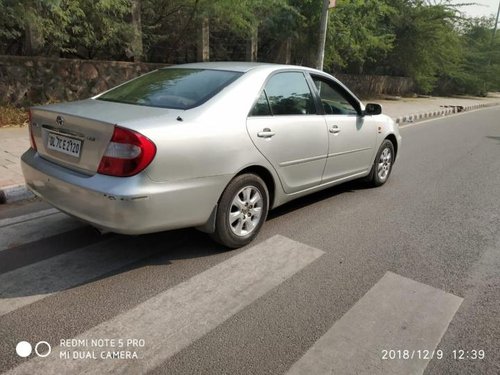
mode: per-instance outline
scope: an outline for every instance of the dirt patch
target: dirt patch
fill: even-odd
[[[26,126],[28,121],[28,117],[27,110],[23,108],[18,108],[10,106],[0,106],[0,127],[17,127]]]

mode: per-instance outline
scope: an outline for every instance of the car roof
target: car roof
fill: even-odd
[[[202,62],[168,66],[167,68],[180,68],[201,69],[205,69],[222,70],[240,72],[245,73],[251,70],[258,69],[267,70],[290,69],[296,69],[312,71],[316,72],[320,72],[320,71],[310,68],[302,66],[287,65],[281,64],[264,63],[256,62],[241,62],[223,61],[218,62]]]

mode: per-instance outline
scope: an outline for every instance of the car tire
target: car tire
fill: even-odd
[[[269,195],[267,187],[264,181],[258,176],[254,174],[242,174],[234,178],[227,186],[222,195],[218,204],[215,226],[215,231],[211,236],[215,241],[231,249],[238,248],[247,245],[256,237],[267,217],[269,205]]]
[[[385,139],[382,143],[378,151],[370,172],[367,178],[368,183],[372,186],[377,187],[382,185],[386,183],[391,173],[394,162],[394,155],[395,157],[394,147],[393,143],[389,139]]]

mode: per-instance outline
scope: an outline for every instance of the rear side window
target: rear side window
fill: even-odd
[[[273,75],[266,85],[265,90],[273,115],[299,115],[316,114],[316,109],[314,100],[306,80],[303,74],[299,72],[283,72]]]
[[[270,109],[269,104],[265,91],[262,91],[262,92],[257,102],[253,108],[250,114],[252,116],[271,116],[272,114]]]
[[[97,98],[99,100],[155,107],[181,109],[189,109],[200,105],[215,95],[225,87],[243,74],[238,72],[216,70],[200,69],[166,68],[156,71],[133,80],[113,89]]]

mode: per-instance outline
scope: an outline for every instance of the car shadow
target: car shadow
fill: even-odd
[[[12,299],[27,297],[27,301],[15,302],[22,305],[30,303],[29,296],[45,296],[108,278],[136,269],[151,266],[163,266],[171,264],[175,260],[201,258],[215,256],[228,251],[225,247],[214,242],[206,234],[193,229],[182,229],[137,236],[130,236],[115,234],[102,235],[88,225],[67,232],[11,248],[0,252],[0,313],[2,309],[2,304]],[[351,193],[368,188],[367,184],[361,181],[351,181],[292,201],[271,211],[267,217],[270,221],[315,203],[346,193]]]
[[[46,295],[70,289],[137,268],[160,265],[169,265],[173,260],[207,257],[226,252],[225,248],[210,240],[207,235],[194,229],[184,229],[137,236],[130,236],[115,234],[101,235],[91,227],[85,226],[75,230],[19,246],[0,252],[0,313],[2,309],[2,303],[10,303],[9,299],[29,296]]]
[[[362,180],[354,180],[323,190],[305,196],[294,200],[276,208],[270,211],[267,219],[268,221],[273,220],[279,217],[327,199],[346,193],[354,193],[361,190],[371,189],[372,188],[369,184]]]

